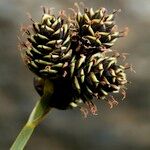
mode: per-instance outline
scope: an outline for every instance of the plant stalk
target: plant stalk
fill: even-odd
[[[11,147],[10,150],[23,150],[28,141],[32,134],[34,130],[44,118],[48,113],[51,109],[51,106],[50,108],[49,103],[51,99],[51,97],[54,91],[53,85],[49,80],[45,80],[44,89],[44,93],[40,100],[37,103],[31,113],[27,122],[17,137],[15,141]]]

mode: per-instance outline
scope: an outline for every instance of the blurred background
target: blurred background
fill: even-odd
[[[105,7],[109,10],[117,9],[121,9],[122,11],[117,17],[116,21],[120,28],[121,29],[128,26],[130,30],[129,34],[126,38],[119,39],[117,43],[113,48],[130,54],[128,58],[128,62],[133,64],[137,74],[128,72],[128,79],[133,83],[128,86],[127,97],[124,101],[120,101],[119,105],[113,109],[110,110],[106,103],[101,102],[97,103],[99,116],[89,116],[86,120],[78,109],[64,111],[54,110],[50,113],[46,119],[42,122],[33,135],[25,150],[97,150],[150,150],[150,74],[150,14],[150,1],[148,0],[82,0],[86,6],[95,8]],[[17,47],[18,42],[17,37],[21,24],[29,22],[26,13],[30,12],[35,20],[40,18],[42,14],[41,5],[45,5],[51,7],[55,7],[54,13],[62,9],[67,9],[73,6],[74,0],[4,0],[0,0],[0,150],[8,150],[10,146],[26,121],[35,103],[39,97],[33,87],[32,80],[34,75],[25,67],[21,59],[20,53]]]

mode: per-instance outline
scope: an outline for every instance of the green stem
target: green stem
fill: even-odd
[[[44,86],[44,93],[40,100],[38,101],[30,115],[30,116],[26,124],[21,131],[17,137],[15,141],[10,149],[11,150],[23,150],[28,141],[34,130],[38,125],[44,118],[46,115],[51,109],[50,105],[49,107],[49,102],[54,91],[53,90],[53,84],[48,80],[46,80]]]
[[[24,148],[26,144],[33,132],[35,128],[36,127],[30,127],[32,126],[25,125],[18,136],[10,149],[11,150],[23,150],[23,148]]]

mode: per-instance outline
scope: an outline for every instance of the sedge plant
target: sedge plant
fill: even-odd
[[[130,65],[126,64],[121,60],[122,64],[118,63],[118,59],[122,60],[125,56],[114,50],[112,48],[115,43],[120,37],[124,37],[127,33],[127,28],[120,32],[115,22],[115,18],[120,10],[115,10],[109,13],[106,8],[100,8],[96,10],[92,8],[84,8],[83,10],[76,4],[74,5],[77,6],[73,9],[71,14],[66,15],[64,11],[60,11],[57,16],[53,15],[50,9],[43,7],[43,14],[40,21],[36,22],[31,17],[31,25],[21,28],[22,34],[21,40],[20,42],[23,59],[26,65],[35,75],[34,82],[34,86],[40,97],[40,99],[35,106],[27,122],[16,139],[11,148],[11,150],[23,150],[34,130],[44,118],[52,108],[56,108],[62,110],[73,108],[79,108],[84,113],[85,117],[90,113],[97,115],[97,108],[93,101],[105,101],[110,105],[110,109],[119,102],[114,98],[115,93],[119,93],[123,94],[123,98],[125,98],[126,92],[126,86],[128,82],[126,75],[126,69],[130,68]]]

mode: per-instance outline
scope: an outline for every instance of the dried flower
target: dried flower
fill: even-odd
[[[117,61],[119,55],[115,55],[113,56],[107,53],[112,51],[110,48],[112,47],[117,39],[125,35],[126,31],[119,32],[117,28],[115,22],[114,23],[115,16],[118,11],[113,11],[110,15],[105,8],[101,8],[95,11],[91,7],[90,9],[86,8],[84,9],[84,13],[80,13],[79,7],[77,11],[74,10],[74,17],[64,17],[61,12],[57,17],[53,15],[48,11],[44,7],[44,14],[40,22],[33,22],[31,29],[25,31],[27,34],[27,42],[24,42],[25,56],[26,63],[30,70],[34,72],[38,77],[35,77],[34,84],[35,88],[40,95],[43,96],[44,83],[45,79],[51,80],[54,84],[54,94],[52,95],[52,99],[49,104],[52,108],[53,107],[60,109],[66,109],[70,107],[75,107],[79,106],[83,110],[82,104],[85,103],[93,114],[96,114],[96,107],[93,102],[93,98],[99,99],[103,99],[107,100],[111,108],[117,104],[112,95],[112,93],[118,93],[122,90],[125,94],[125,86],[128,81],[127,80],[125,71],[127,67],[118,64]]]

